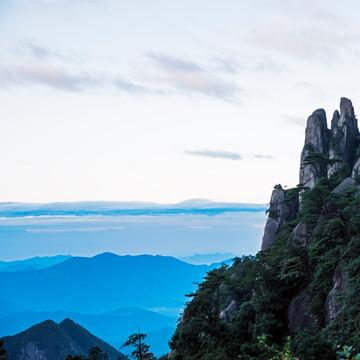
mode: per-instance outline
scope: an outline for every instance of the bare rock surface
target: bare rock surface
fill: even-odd
[[[304,184],[309,187],[313,187],[318,179],[326,174],[326,169],[325,165],[304,165],[304,162],[309,153],[319,153],[326,155],[329,148],[330,132],[327,127],[326,112],[322,109],[318,109],[308,118],[305,133],[305,141],[301,156],[299,183]]]
[[[335,271],[333,278],[333,288],[329,293],[326,299],[325,308],[325,319],[326,325],[335,317],[337,313],[340,309],[342,305],[342,301],[340,296],[342,292],[344,292],[347,288],[347,283],[345,273],[341,268],[342,263],[339,263]]]
[[[348,164],[350,171],[353,167],[355,162],[359,131],[352,103],[349,99],[342,97],[340,103],[340,113],[333,118],[331,132],[331,137],[329,153],[329,159],[339,159],[340,161],[335,163],[328,171],[329,176],[330,175],[344,164]]]
[[[232,300],[228,307],[220,313],[220,317],[223,321],[228,322],[230,322],[234,314],[238,309],[238,307],[235,301],[236,300]]]
[[[288,325],[289,329],[293,334],[300,330],[308,328],[311,326],[311,321],[310,317],[306,314],[310,300],[310,296],[309,292],[306,288],[302,293],[297,296],[293,298],[289,306],[288,313]]]

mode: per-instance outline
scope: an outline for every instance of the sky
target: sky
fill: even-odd
[[[306,119],[316,108],[325,108],[329,121],[342,96],[352,99],[356,111],[360,106],[360,89],[357,83],[359,77],[360,31],[358,20],[360,5],[359,1],[321,0],[100,0],[0,0],[0,201],[41,202],[94,200],[111,201],[150,201],[160,203],[173,203],[195,198],[208,199],[215,201],[266,204],[276,183],[293,187],[297,184],[300,154],[303,145]]]

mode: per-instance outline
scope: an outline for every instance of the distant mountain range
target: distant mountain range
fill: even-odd
[[[110,253],[104,253],[90,258],[66,256],[40,259],[36,258],[14,263],[23,264],[39,263],[43,266],[62,260],[62,262],[39,270],[23,271],[0,271],[0,283],[4,290],[0,295],[0,336],[13,335],[41,322],[50,319],[59,323],[68,317],[83,326],[97,336],[114,345],[118,346],[124,342],[129,334],[136,332],[138,327],[148,335],[148,341],[156,355],[162,355],[168,351],[168,343],[175,328],[177,318],[186,300],[184,294],[191,293],[195,288],[194,283],[202,280],[208,271],[221,264],[203,265],[195,265],[184,262],[172,257],[146,255],[136,256],[121,256]]]
[[[203,264],[210,265],[216,263],[220,263],[224,261],[226,262],[227,260],[232,259],[236,257],[237,256],[233,254],[228,252],[227,253],[223,253],[203,254],[196,254],[191,256],[183,257],[178,257],[179,260],[189,263],[197,265],[205,265]]]
[[[126,360],[127,358],[120,352],[92,334],[81,326],[69,319],[66,319],[58,324],[51,320],[44,321],[20,333],[13,336],[8,336],[1,339],[4,341],[4,347],[11,360],[64,360],[69,355],[87,355],[88,351],[91,347],[99,347],[108,355],[108,360]]]
[[[71,258],[71,255],[58,255],[54,256],[47,256],[39,257],[39,256],[23,260],[7,261],[0,261],[0,271],[8,271],[12,272],[17,271],[31,271],[43,269],[60,263]],[[180,260],[187,263],[197,265],[210,265],[217,266],[223,262],[227,263],[237,256],[231,253],[214,253],[212,254],[196,254],[191,256],[183,257],[174,257]],[[0,314],[1,317],[1,311]]]
[[[171,257],[145,255],[137,256],[120,256],[110,253],[105,253],[91,258],[73,257],[59,264],[36,271],[0,272],[0,282],[6,291],[1,294],[2,301],[12,303],[16,298],[16,304],[26,309],[37,311],[56,311],[60,309],[66,311],[88,313],[99,313],[129,306],[151,309],[167,308],[176,311],[184,305],[185,299],[184,294],[191,292],[195,288],[194,282],[201,281],[209,267],[204,265],[198,266],[186,263]]]
[[[28,271],[37,270],[58,264],[70,258],[70,255],[56,255],[58,256],[40,257],[34,257],[29,259],[12,261],[8,262],[4,261],[0,261],[0,271]]]

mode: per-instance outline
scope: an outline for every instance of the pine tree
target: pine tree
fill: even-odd
[[[139,360],[156,360],[155,355],[154,357],[153,353],[149,352],[150,346],[149,346],[144,343],[144,339],[148,336],[145,334],[141,333],[139,328],[138,332],[130,335],[127,340],[122,347],[125,347],[130,346],[136,349],[132,352],[130,356],[134,359]]]

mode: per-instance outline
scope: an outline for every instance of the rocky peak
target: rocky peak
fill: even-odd
[[[324,109],[319,109],[313,112],[308,118],[305,133],[305,138],[304,145],[301,155],[299,179],[299,183],[312,188],[321,177],[328,176],[347,163],[353,177],[360,175],[360,152],[357,156],[357,148],[360,141],[359,131],[357,121],[352,103],[349,99],[343,97],[340,101],[340,111],[336,110],[333,114],[331,122],[331,129],[328,129],[326,114]],[[276,236],[281,230],[281,226],[287,222],[295,219],[299,206],[299,199],[293,199],[290,201],[285,201],[286,197],[286,191],[279,185],[275,185],[271,197],[267,223],[266,222],[261,249],[263,250],[272,245]],[[303,235],[304,226],[298,229],[301,233],[302,238],[307,237],[307,229]],[[329,165],[327,164],[328,160],[335,160]],[[310,161],[312,156],[315,161]],[[319,161],[322,157],[324,161]]]
[[[286,201],[286,192],[279,183],[273,187],[274,189],[271,196],[268,212],[268,218],[267,222],[265,226],[264,235],[262,241],[261,251],[272,245],[283,224],[294,219],[297,213],[298,209],[298,200],[296,199],[290,201]]]
[[[338,159],[339,161],[332,165],[328,170],[328,175],[330,175],[345,164],[348,164],[350,171],[353,167],[356,159],[356,151],[359,133],[357,121],[352,103],[348,98],[341,98],[340,105],[340,113],[335,113],[331,125],[331,137],[329,153],[329,159]]]
[[[327,127],[326,113],[325,113],[324,109],[318,109],[308,118],[305,133],[305,140],[304,147],[301,154],[301,161],[299,183],[304,184],[309,187],[313,187],[318,179],[326,174],[326,169],[325,165],[314,165],[312,164],[304,165],[304,161],[310,153],[319,153],[322,155],[326,156],[328,152],[329,146],[330,132]]]

